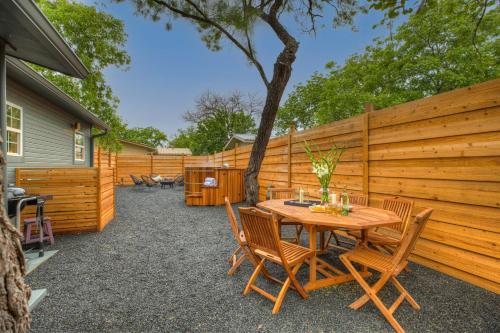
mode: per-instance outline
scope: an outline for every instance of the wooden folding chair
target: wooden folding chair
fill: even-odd
[[[260,261],[242,294],[247,295],[252,289],[274,302],[272,313],[275,314],[279,312],[284,298],[289,287],[293,284],[294,289],[299,293],[302,298],[306,299],[308,295],[296,279],[296,274],[305,260],[312,256],[313,252],[307,248],[291,243],[280,240],[278,229],[278,221],[273,215],[252,207],[248,208],[239,208],[240,216],[247,242],[251,250],[260,260]],[[282,266],[286,272],[288,276],[281,289],[278,296],[274,296],[255,285],[255,281],[264,268],[266,260]]]
[[[325,249],[328,247],[339,248],[344,250],[348,248],[345,248],[340,245],[340,241],[338,237],[338,235],[345,236],[347,236],[346,235],[345,231],[340,231],[336,229],[329,229],[330,233],[328,238],[324,244],[323,248]],[[368,206],[368,196],[365,194],[358,194],[350,193],[349,196],[349,203],[352,204],[362,206]],[[330,244],[332,237],[334,238],[335,242],[335,244]]]
[[[366,293],[350,305],[351,308],[357,310],[371,300],[397,332],[404,332],[404,330],[394,317],[393,314],[405,299],[416,310],[420,309],[419,305],[396,278],[407,265],[407,260],[432,212],[432,209],[426,209],[415,217],[414,222],[410,223],[406,231],[398,248],[394,254],[388,255],[376,250],[359,245],[353,250],[344,254],[340,255],[340,259]],[[377,294],[385,285],[389,280],[401,294],[388,309],[383,303]],[[366,282],[360,273],[352,264],[357,263],[365,267],[378,271],[381,275],[378,281],[371,286]]]
[[[401,219],[402,223],[394,226],[382,227],[372,230],[368,232],[367,240],[369,244],[381,250],[383,249],[389,253],[394,253],[390,246],[396,246],[400,244],[402,237],[406,231],[411,218],[414,202],[406,199],[396,197],[394,198],[388,198],[384,199],[382,208],[396,213]],[[349,231],[348,234],[358,239],[361,239],[361,231]]]
[[[247,244],[244,233],[243,231],[239,229],[238,223],[230,202],[226,196],[225,198],[225,205],[228,218],[231,228],[234,237],[238,244],[237,250],[234,250],[231,256],[228,260],[231,266],[227,273],[230,276],[234,275],[237,269],[245,260],[249,260],[253,262],[256,268],[257,264],[250,251]]]
[[[303,230],[303,225],[299,222],[294,221],[287,218],[283,218],[279,217],[279,233],[281,237],[281,229],[283,225],[291,225],[295,226],[295,230],[296,238],[281,238],[298,244],[299,244],[301,234]],[[270,188],[269,191],[271,200],[278,199],[294,199],[295,197],[296,190],[292,188]]]

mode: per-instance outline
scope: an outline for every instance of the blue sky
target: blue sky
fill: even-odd
[[[154,126],[164,131],[170,137],[179,129],[188,126],[181,117],[185,111],[193,109],[196,98],[207,90],[224,94],[236,90],[246,93],[255,93],[265,98],[265,90],[257,71],[249,65],[240,51],[228,43],[224,44],[223,50],[216,52],[209,51],[201,41],[194,27],[185,21],[174,21],[173,29],[169,32],[164,29],[164,22],[154,22],[135,15],[132,7],[128,2],[119,4],[108,4],[101,9],[124,21],[128,38],[127,49],[132,59],[132,63],[128,72],[109,68],[106,72],[106,77],[120,101],[119,113],[130,126]],[[294,35],[301,42],[287,91],[290,92],[295,84],[306,81],[316,71],[323,71],[326,63],[332,60],[341,64],[348,55],[362,51],[375,36],[384,36],[387,32],[384,27],[373,31],[372,26],[381,20],[381,12],[372,12],[368,15],[361,15],[356,18],[356,33],[347,27],[333,29],[330,24],[319,30],[315,37],[296,31]],[[257,28],[255,32],[258,54],[268,73],[272,70],[272,65],[281,45],[267,28],[263,25]]]

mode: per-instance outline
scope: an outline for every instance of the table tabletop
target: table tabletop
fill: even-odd
[[[286,199],[275,199],[261,202],[257,204],[259,208],[270,211],[281,216],[303,223],[305,225],[312,225],[336,228],[342,228],[354,230],[361,230],[378,227],[394,225],[403,221],[393,212],[377,208],[356,205],[352,205],[352,209],[347,216],[338,215],[330,213],[318,212],[311,212],[308,207],[302,207],[283,204]]]

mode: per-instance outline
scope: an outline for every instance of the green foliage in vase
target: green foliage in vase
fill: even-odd
[[[304,141],[305,145],[305,151],[310,160],[312,164],[312,171],[317,177],[322,189],[327,189],[331,181],[332,176],[342,156],[346,149],[343,147],[339,147],[335,144],[325,153],[321,151],[317,145],[314,145],[316,152],[313,151],[310,144],[306,141]]]

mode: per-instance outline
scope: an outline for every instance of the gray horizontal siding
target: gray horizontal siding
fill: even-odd
[[[80,120],[53,104],[12,80],[7,81],[7,101],[17,105],[23,108],[23,157],[7,156],[8,183],[15,183],[15,169],[19,167],[50,167],[79,166],[90,166],[90,125]],[[86,157],[84,163],[74,160],[74,132],[72,125],[78,121],[81,125],[81,132],[86,136],[85,145]]]

